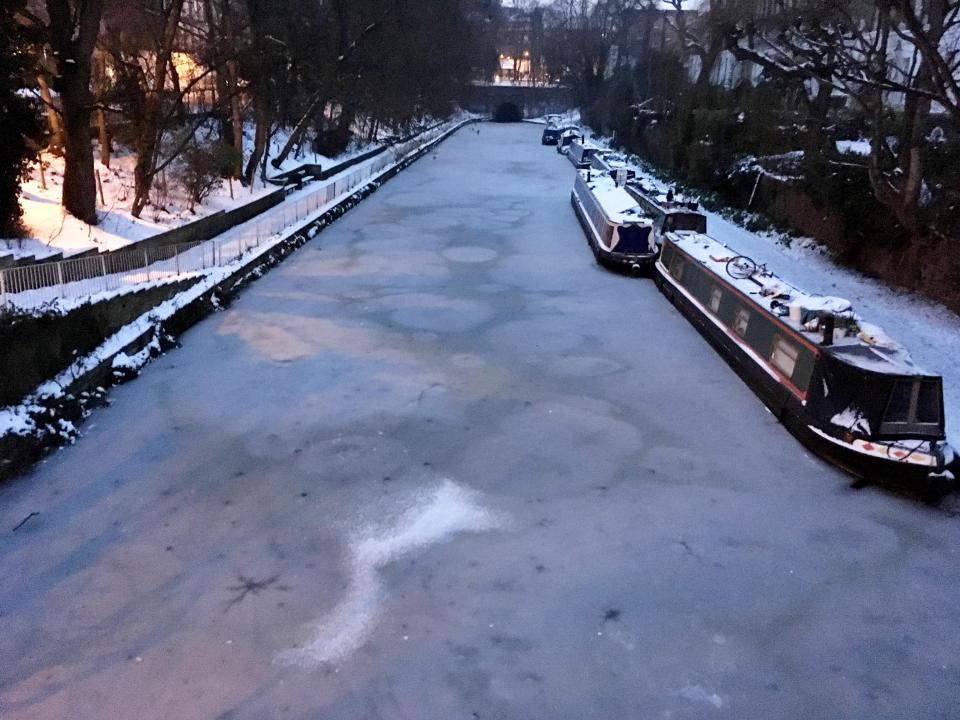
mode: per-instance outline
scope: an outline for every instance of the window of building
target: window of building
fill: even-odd
[[[742,337],[746,336],[747,329],[749,324],[750,316],[749,311],[744,308],[739,308],[734,319],[733,328],[736,333]]]
[[[772,364],[784,374],[788,378],[792,376],[795,369],[800,349],[780,336],[774,336],[773,347],[770,358]]]

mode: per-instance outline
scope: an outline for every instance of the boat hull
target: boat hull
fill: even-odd
[[[571,192],[571,204],[586,237],[587,242],[598,264],[611,271],[636,277],[651,277],[657,253],[630,254],[611,252],[602,247],[582,207],[575,194]]]
[[[801,443],[824,460],[839,467],[868,484],[877,484],[927,500],[935,500],[957,488],[951,474],[956,474],[955,461],[949,466],[934,467],[872,455],[856,450],[853,446],[818,429],[800,401],[756,363],[754,359],[707,316],[693,300],[666,275],[658,264],[653,271],[653,279],[663,295],[682,313],[779,420]]]

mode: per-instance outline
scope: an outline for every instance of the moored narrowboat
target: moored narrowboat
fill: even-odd
[[[578,169],[585,169],[589,167],[593,156],[602,150],[602,148],[588,143],[582,138],[572,140],[566,154],[571,163]]]
[[[906,351],[877,328],[862,321],[846,300],[806,294],[719,242],[703,234],[666,233],[653,276],[662,292],[682,311],[793,434],[816,453],[866,481],[898,486],[922,496],[936,497],[954,488],[954,451],[945,441],[941,378],[918,369]]]
[[[616,180],[619,173],[625,180],[629,181],[634,179],[636,174],[634,169],[631,168],[624,157],[617,152],[608,150],[595,153],[591,159],[591,168]]]
[[[707,220],[705,215],[700,209],[698,201],[684,196],[672,190],[665,193],[656,191],[636,178],[627,183],[627,188],[637,201],[654,219],[654,231],[656,243],[660,244],[664,234],[671,232],[682,232],[707,233]]]
[[[582,225],[596,260],[609,269],[624,271],[637,275],[649,272],[656,257],[657,248],[652,235],[652,221],[637,204],[633,198],[609,176],[594,173],[589,170],[578,170],[571,198],[571,202]]]
[[[541,138],[541,144],[546,145],[557,145],[561,136],[566,132],[570,131],[579,132],[577,128],[572,126],[561,126],[549,124],[543,131]]]
[[[572,143],[578,139],[582,142],[584,137],[581,131],[575,128],[568,128],[561,132],[556,144],[556,151],[561,154],[567,154]]]

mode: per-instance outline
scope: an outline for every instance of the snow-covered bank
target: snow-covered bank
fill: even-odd
[[[42,156],[43,173],[38,162],[30,166],[30,177],[22,185],[21,205],[23,210],[23,222],[29,233],[26,238],[0,239],[0,254],[40,259],[61,253],[68,256],[95,248],[99,250],[118,250],[137,241],[196,220],[219,211],[229,211],[249,203],[275,190],[276,186],[263,181],[258,172],[252,187],[245,188],[238,182],[222,181],[203,202],[193,208],[187,193],[175,179],[175,166],[155,178],[150,204],[139,219],[130,214],[134,193],[134,168],[137,156],[129,149],[117,147],[111,157],[109,169],[100,162],[99,142],[94,141],[95,170],[99,173],[102,195],[98,192],[97,205],[100,222],[95,227],[85,224],[64,211],[61,204],[64,165],[63,158],[46,154]],[[344,152],[333,158],[302,149],[292,153],[276,168],[268,162],[268,175],[275,176],[309,163],[327,167],[348,161],[381,145],[394,132],[385,127],[372,142],[352,142]],[[267,158],[277,157],[289,139],[290,129],[282,128],[274,132],[268,144]],[[253,145],[254,127],[249,123],[244,132],[245,148],[249,151]]]
[[[960,316],[943,306],[916,294],[896,289],[836,264],[822,247],[809,238],[792,238],[775,233],[756,233],[745,229],[715,212],[705,211],[708,217],[708,234],[739,252],[769,266],[771,270],[809,292],[843,297],[851,301],[857,313],[866,320],[883,327],[908,350],[922,368],[943,376],[945,412],[948,439],[954,447],[960,447]],[[634,165],[640,179],[665,191],[670,186],[645,166]]]

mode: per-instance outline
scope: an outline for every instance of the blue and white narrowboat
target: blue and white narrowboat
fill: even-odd
[[[624,271],[637,275],[649,272],[656,257],[657,247],[653,240],[652,221],[627,191],[607,175],[597,174],[588,169],[578,171],[571,197],[571,201],[597,261],[609,269]]]
[[[602,148],[586,142],[582,137],[577,139],[572,140],[566,153],[569,160],[577,169],[585,169],[590,167],[592,158],[596,154],[602,151]]]
[[[863,322],[846,300],[806,294],[707,235],[692,233],[666,233],[653,277],[662,291],[710,341],[788,429],[813,451],[869,483],[892,484],[921,496],[936,497],[953,488],[954,451],[945,441],[942,379],[917,368],[907,351],[876,327]]]

